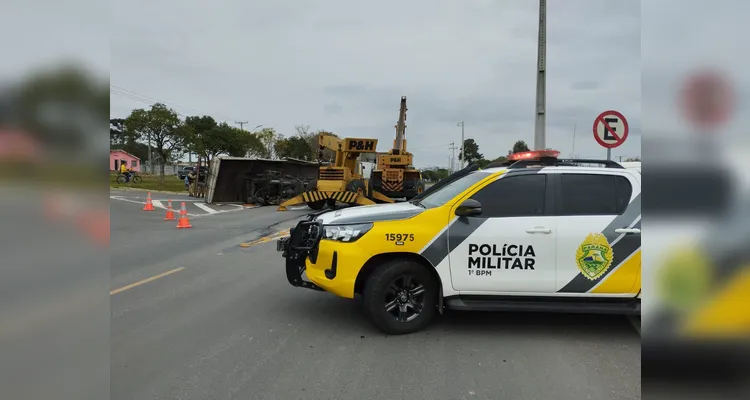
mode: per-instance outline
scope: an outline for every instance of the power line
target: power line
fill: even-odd
[[[165,101],[128,89],[116,85],[110,84],[110,93],[132,100],[148,104],[152,104],[156,102],[164,104],[174,108],[175,107],[194,112],[195,113],[203,115],[208,115],[218,117],[226,122],[229,121],[234,121],[237,119],[231,118],[227,118],[224,116],[213,113],[208,113],[194,108],[188,107],[172,102]],[[176,113],[181,116],[186,116],[186,115],[175,110]]]

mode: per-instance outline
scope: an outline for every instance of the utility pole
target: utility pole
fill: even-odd
[[[546,0],[539,0],[539,20],[538,43],[538,60],[537,71],[536,94],[536,116],[535,123],[534,146],[535,150],[546,150],[546,134],[545,130],[546,120],[546,34]]]
[[[456,125],[461,127],[461,157],[460,164],[461,169],[463,169],[465,160],[465,152],[464,148],[465,148],[464,127],[464,121],[461,121]]]
[[[152,151],[151,142],[151,136],[149,132],[147,137],[148,141],[148,151],[149,167],[150,171],[149,171],[152,175],[154,174],[153,161]]]
[[[452,142],[450,144],[450,149],[452,152],[451,158],[450,169],[451,173],[455,172],[454,169],[455,151],[456,149],[455,144],[456,143]]]
[[[240,125],[240,129],[244,131],[244,127],[243,129],[244,124],[248,123],[248,121],[235,121],[236,124]]]

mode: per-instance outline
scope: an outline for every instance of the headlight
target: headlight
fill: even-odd
[[[353,242],[362,236],[372,228],[373,224],[371,223],[367,223],[365,224],[337,225],[325,225],[324,228],[325,239],[346,242]]]

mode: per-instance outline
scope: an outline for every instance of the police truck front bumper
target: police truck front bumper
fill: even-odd
[[[292,286],[306,288],[320,291],[324,291],[324,289],[309,281],[303,280],[302,275],[305,271],[306,267],[306,261],[309,257],[313,262],[317,259],[317,255],[320,242],[324,232],[322,223],[314,220],[315,215],[311,215],[308,220],[299,222],[295,228],[290,229],[290,236],[277,241],[277,251],[282,252],[282,255],[285,259],[285,267],[287,279]],[[335,276],[335,266],[333,273]]]

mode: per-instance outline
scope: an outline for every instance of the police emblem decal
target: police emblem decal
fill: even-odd
[[[590,233],[584,240],[577,250],[576,255],[576,263],[583,276],[588,279],[593,281],[601,277],[611,266],[613,259],[613,251],[605,236],[600,233]]]

